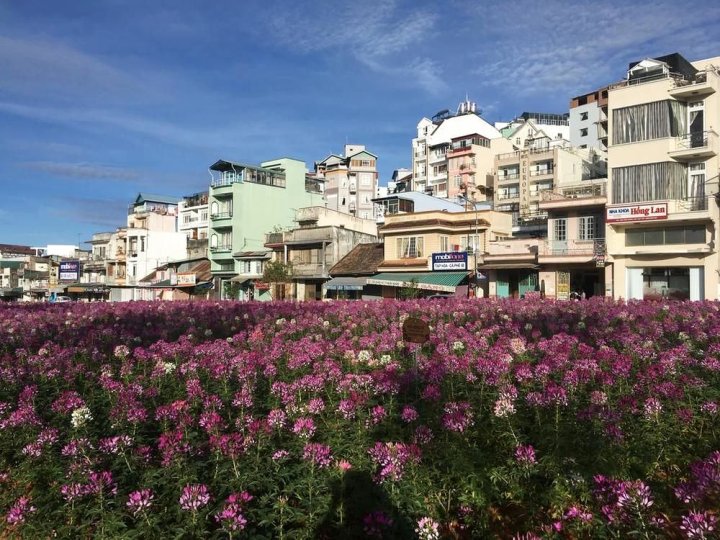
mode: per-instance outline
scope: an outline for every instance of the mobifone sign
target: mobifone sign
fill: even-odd
[[[59,267],[59,281],[78,281],[80,277],[80,261],[61,261]]]
[[[441,252],[441,253],[432,253],[432,271],[462,271],[468,269],[468,252]]]

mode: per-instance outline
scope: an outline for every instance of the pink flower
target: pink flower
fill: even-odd
[[[332,456],[330,447],[326,445],[318,443],[310,443],[305,446],[303,452],[303,459],[312,463],[321,468],[325,468],[330,466],[332,460]]]
[[[405,423],[410,423],[418,419],[419,416],[417,411],[414,407],[407,405],[403,409],[401,414],[401,418]]]
[[[515,453],[515,458],[518,464],[525,466],[530,466],[536,463],[535,451],[532,445],[522,445],[520,444],[516,446]]]
[[[31,501],[29,497],[22,496],[15,502],[6,515],[6,520],[9,525],[18,525],[23,524],[26,520],[27,515],[36,511],[35,507],[31,505]]]
[[[132,512],[135,517],[138,513],[147,511],[151,507],[154,495],[151,489],[142,489],[130,493],[126,505]]]
[[[346,460],[342,459],[337,462],[337,466],[339,470],[343,473],[344,473],[352,469],[352,466],[350,462]]]
[[[222,510],[215,515],[215,519],[219,522],[224,530],[228,532],[233,532],[245,529],[247,521],[242,513],[242,505],[250,501],[253,497],[247,492],[230,495],[226,500]]]
[[[209,491],[206,485],[202,484],[189,484],[184,487],[179,501],[180,505],[183,510],[195,512],[209,503],[210,497]]]
[[[293,427],[293,432],[298,436],[303,439],[310,439],[314,434],[316,429],[315,424],[312,418],[306,417],[301,417],[296,420]]]

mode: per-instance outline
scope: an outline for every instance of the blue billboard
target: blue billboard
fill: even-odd
[[[80,261],[61,261],[59,268],[59,281],[79,281],[80,277]]]
[[[432,253],[432,271],[464,271],[468,270],[468,253],[464,251],[457,252],[450,252]]]

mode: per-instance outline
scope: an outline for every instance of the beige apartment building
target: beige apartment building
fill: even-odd
[[[395,298],[403,288],[413,284],[425,295],[436,293],[454,294],[464,296],[468,294],[468,285],[476,285],[467,279],[475,275],[474,269],[481,265],[489,243],[497,238],[510,236],[511,215],[488,210],[451,213],[440,211],[417,212],[409,214],[386,215],[385,224],[378,230],[384,241],[384,259],[377,269],[380,273],[367,280],[368,285],[382,285],[382,297]],[[432,254],[437,253],[463,253],[467,253],[467,268],[438,272],[432,265]],[[487,281],[479,281],[478,286],[482,296],[487,296]]]
[[[323,160],[315,163],[315,178],[324,181],[324,191],[327,202],[327,208],[339,212],[352,215],[361,219],[374,219],[374,204],[372,200],[376,195],[378,185],[377,156],[366,149],[364,145],[348,145],[344,147],[344,155],[331,154]]]
[[[713,196],[718,193],[718,156],[720,148],[717,131],[720,127],[720,57],[690,62],[677,53],[630,64],[626,80],[610,86],[608,124],[610,138],[608,152],[609,169],[608,200],[606,211],[607,264],[605,274],[607,296],[629,299],[670,298],[697,300],[718,298],[720,293],[718,270],[718,206]]]
[[[552,190],[557,186],[575,184],[591,177],[591,165],[588,151],[567,147],[551,146],[551,139],[543,137],[525,149],[495,155],[495,187],[494,192],[495,210],[509,213],[513,214],[513,232],[519,234],[545,230],[548,214],[539,208],[543,192]]]

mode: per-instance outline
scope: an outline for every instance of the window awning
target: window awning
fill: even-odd
[[[362,290],[367,281],[367,277],[336,277],[323,284],[323,287],[328,290]]]
[[[412,287],[414,282],[418,289],[445,292],[455,292],[456,287],[468,276],[468,272],[435,272],[395,273],[387,272],[378,274],[367,279],[368,284],[382,285],[393,287]]]

